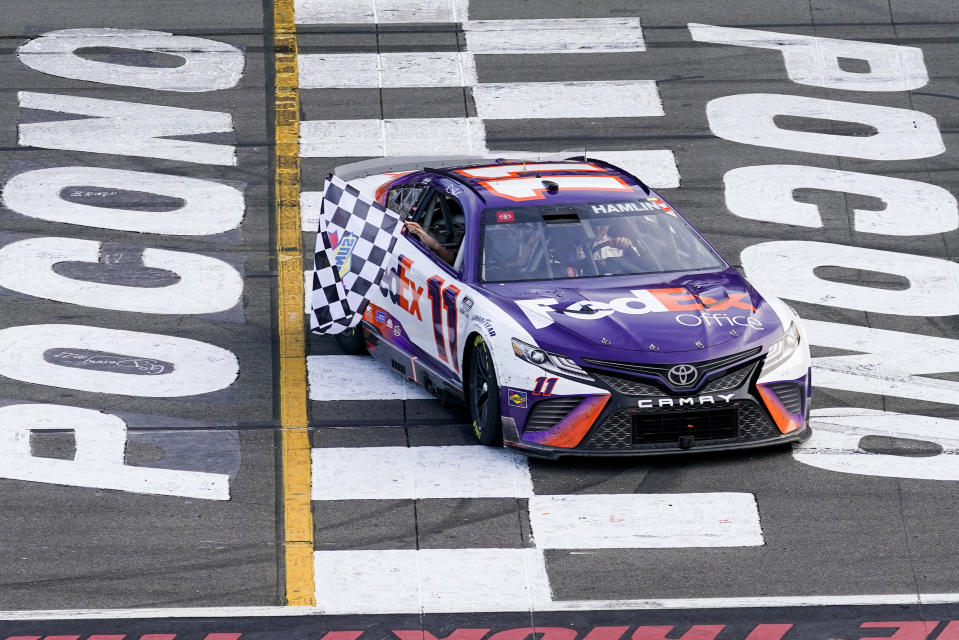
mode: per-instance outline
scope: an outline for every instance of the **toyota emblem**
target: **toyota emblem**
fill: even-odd
[[[681,364],[672,367],[667,374],[669,381],[674,385],[678,387],[683,387],[688,386],[694,383],[698,377],[698,370],[694,366],[686,364]]]

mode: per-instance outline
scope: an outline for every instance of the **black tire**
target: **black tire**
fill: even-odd
[[[335,340],[340,348],[346,353],[355,355],[367,353],[366,344],[362,327],[358,326],[334,335]]]
[[[473,423],[474,434],[481,444],[489,446],[497,446],[502,444],[502,424],[501,420],[499,390],[492,358],[487,346],[481,337],[476,336],[472,347],[467,382],[467,399]]]

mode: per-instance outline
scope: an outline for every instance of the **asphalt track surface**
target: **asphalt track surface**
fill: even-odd
[[[66,260],[56,271],[81,280],[141,287],[166,287],[177,278],[136,264],[145,247],[217,257],[242,275],[243,293],[231,307],[207,313],[139,313],[48,299],[0,285],[0,328],[45,324],[80,325],[181,337],[218,346],[235,354],[239,373],[219,390],[159,398],[24,381],[0,370],[0,407],[41,403],[117,414],[128,427],[122,462],[129,466],[217,473],[229,477],[229,499],[205,499],[76,485],[53,471],[45,480],[0,479],[0,612],[284,606],[283,518],[274,258],[272,2],[195,0],[83,2],[6,0],[0,14],[0,181],[49,166],[101,167],[199,178],[242,189],[245,215],[237,228],[203,236],[128,231],[42,220],[0,206],[0,243],[50,237],[100,241],[102,268]],[[729,212],[722,178],[738,167],[781,164],[812,166],[915,180],[959,194],[956,55],[959,7],[951,2],[862,1],[837,3],[555,2],[472,1],[470,20],[640,17],[646,51],[551,55],[477,55],[480,83],[655,80],[665,116],[623,118],[491,118],[485,122],[487,148],[538,151],[671,150],[681,185],[660,190],[735,264],[745,248],[769,241],[825,242],[957,262],[957,231],[919,235],[864,234],[852,226],[852,209],[880,209],[875,198],[806,189],[795,198],[819,205],[824,223],[821,229],[745,218]],[[528,462],[533,495],[742,493],[755,496],[763,540],[762,546],[607,549],[548,549],[543,553],[553,600],[586,603],[580,611],[384,614],[375,601],[339,615],[288,618],[250,617],[241,610],[152,619],[54,622],[68,613],[37,615],[49,621],[0,621],[0,636],[176,633],[188,637],[238,632],[255,637],[320,637],[328,630],[365,630],[365,637],[390,637],[394,629],[424,629],[442,638],[459,629],[571,628],[584,638],[591,628],[654,625],[725,625],[721,638],[745,637],[758,624],[795,624],[788,638],[889,636],[891,627],[867,631],[864,622],[932,620],[942,624],[910,627],[910,638],[959,638],[959,597],[884,605],[881,597],[959,593],[959,557],[955,552],[959,486],[953,481],[841,473],[806,465],[788,449],[655,460]],[[934,116],[946,151],[914,160],[866,159],[743,144],[718,137],[707,116],[707,103],[721,97],[760,92],[910,109]],[[320,499],[312,503],[316,552],[532,548],[527,495],[507,497]],[[16,49],[45,33],[70,28],[149,29],[225,42],[242,51],[245,67],[237,85],[217,91],[170,92],[55,77],[20,62]],[[235,146],[236,165],[43,147],[20,144],[17,127],[72,117],[24,107],[22,91],[230,113],[232,130],[181,139]],[[778,51],[693,42],[690,23],[920,47],[930,81],[914,91],[874,92],[823,88],[790,82]],[[415,397],[380,399],[331,397],[313,392],[309,408],[311,446],[321,449],[470,445],[462,410]],[[469,87],[303,89],[300,96],[302,120],[473,118],[478,112]],[[454,24],[353,25],[300,23],[300,54],[463,51],[464,35]],[[797,300],[784,295],[805,319],[942,338],[959,336],[956,315],[915,314],[892,304],[886,313]],[[936,399],[821,387],[816,390],[814,408],[847,407],[957,420],[959,400],[940,389]],[[955,455],[920,437],[896,438],[895,430],[861,444],[866,450],[916,460]],[[79,449],[67,426],[48,425],[29,436],[32,456],[69,461]],[[174,205],[154,197],[69,184],[106,207],[169,211]],[[820,268],[819,276],[894,292],[908,288],[877,264],[870,270]],[[317,192],[331,167],[357,158],[328,145],[322,156],[302,159],[302,189]],[[851,598],[848,606],[732,608],[731,598]],[[122,65],[165,65],[170,61],[139,58],[129,50],[89,51],[86,56]],[[672,601],[652,609],[603,610],[602,602]],[[331,339],[310,338],[308,353],[319,358],[338,354]],[[787,125],[833,133],[845,123],[821,120]],[[956,280],[938,292],[945,308],[959,295]],[[957,381],[954,362],[926,380]],[[814,357],[849,353],[816,347]],[[680,603],[714,597],[715,606]],[[17,359],[10,346],[0,343],[6,360]],[[769,627],[753,639],[779,637]]]

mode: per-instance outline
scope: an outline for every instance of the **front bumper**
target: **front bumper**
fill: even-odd
[[[610,395],[577,442],[553,440],[547,431],[520,432],[512,419],[504,419],[504,441],[506,446],[528,455],[551,458],[566,456],[626,456],[698,453],[762,447],[804,440],[809,437],[808,417],[809,411],[808,374],[796,380],[780,382],[774,389],[757,383],[762,357],[736,363],[729,367],[712,373],[690,392],[677,394],[658,380],[621,371],[591,370],[601,389]],[[607,396],[592,396],[584,399],[584,404],[589,401]],[[555,428],[559,433],[564,425],[561,421]],[[696,424],[683,425],[687,418]]]

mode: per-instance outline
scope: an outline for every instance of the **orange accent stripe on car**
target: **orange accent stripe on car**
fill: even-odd
[[[551,446],[570,448],[578,446],[601,413],[610,399],[610,394],[591,396],[582,401],[569,415],[548,431],[524,433],[521,439],[525,441]]]
[[[778,428],[782,434],[786,434],[796,430],[801,426],[801,422],[795,415],[788,412],[773,391],[767,388],[762,384],[758,384],[757,388],[766,406],[773,418]]]

